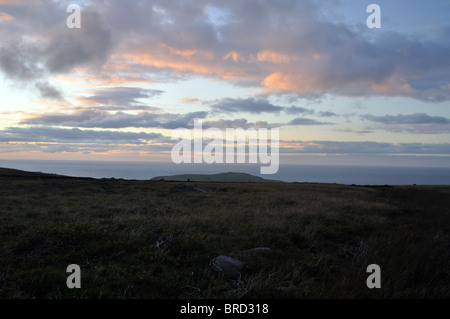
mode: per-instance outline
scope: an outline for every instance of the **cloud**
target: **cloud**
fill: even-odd
[[[147,89],[136,87],[113,87],[111,88],[106,88],[98,89],[90,91],[91,95],[89,96],[78,98],[81,101],[86,105],[119,106],[130,109],[130,107],[135,106],[144,106],[140,99],[148,99],[153,98],[159,96],[165,92],[159,90]]]
[[[209,106],[214,110],[219,112],[228,113],[248,113],[252,114],[273,113],[278,113],[284,112],[291,115],[296,114],[313,114],[315,111],[301,107],[295,106],[286,107],[272,104],[267,99],[263,98],[251,98],[243,99],[225,98],[213,103]]]
[[[185,98],[181,98],[180,101],[185,104],[192,104],[200,102],[201,101],[197,98],[187,97],[183,97]]]
[[[243,118],[229,120],[221,119],[217,120],[205,121],[201,124],[204,129],[211,128],[217,128],[221,129],[234,128],[240,128],[244,129],[253,128],[270,128],[275,127],[280,125],[276,124],[270,124],[265,121],[249,122],[248,120]]]
[[[88,67],[98,69],[106,62],[113,46],[111,31],[103,22],[102,17],[99,13],[90,11],[85,9],[82,14],[82,27],[79,29],[71,29],[64,27],[55,28],[51,34],[48,42],[46,46],[42,51],[41,59],[44,61],[47,68],[51,74],[64,74],[70,72],[76,67]]]
[[[83,23],[81,29],[70,29],[66,27],[65,22],[67,15],[64,8],[48,1],[38,1],[29,3],[14,3],[14,7],[7,4],[5,8],[15,12],[16,18],[11,25],[0,31],[0,69],[8,78],[16,83],[29,84],[39,92],[42,98],[62,100],[62,92],[50,84],[49,79],[52,75],[67,74],[77,68],[89,68],[89,72],[97,72],[107,60],[113,46],[111,33],[107,26],[103,23],[100,15],[87,9],[83,11],[82,19]],[[36,16],[27,15],[26,12],[35,12]]]
[[[411,114],[407,115],[399,114],[395,116],[391,115],[380,116],[366,115],[362,116],[362,118],[370,121],[385,124],[395,125],[402,124],[450,124],[450,119],[440,116],[431,116],[424,113],[417,113],[415,114]]]
[[[46,75],[46,70],[34,62],[38,53],[38,48],[20,43],[16,43],[6,46],[0,43],[0,70],[9,78],[24,85],[28,85],[36,89],[44,99],[48,99],[61,100],[63,95],[61,91],[53,86],[45,79]]]
[[[315,113],[315,111],[314,110],[301,107],[293,106],[289,106],[291,107],[285,107],[284,110],[287,113],[285,114],[293,115],[302,114],[306,114],[310,115]]]
[[[252,127],[259,128],[264,128],[298,125],[308,126],[317,125],[329,125],[334,123],[317,121],[317,120],[305,118],[296,118],[286,123],[270,123],[266,121],[249,122],[246,118],[228,119],[213,119],[205,120],[211,113],[204,111],[190,112],[185,114],[161,113],[159,108],[155,108],[152,112],[148,111],[144,111],[137,114],[132,114],[120,111],[114,113],[110,107],[79,108],[69,113],[49,113],[41,115],[31,115],[19,123],[22,125],[35,125],[75,127],[86,128],[119,129],[124,128],[157,128],[170,129],[185,128],[190,129],[194,128],[194,119],[203,119],[203,128],[213,127],[222,128],[248,128]],[[281,109],[291,110],[291,107]]]
[[[109,106],[110,105],[102,105],[100,106],[89,106],[87,107],[83,106],[79,106],[73,107],[73,110],[79,111],[86,110],[86,107],[88,110],[95,111],[133,111],[144,110],[150,112],[155,112],[160,111],[162,110],[158,107],[143,105],[130,105],[126,106],[116,105],[118,106],[113,105]]]
[[[45,127],[11,127],[0,131],[0,152],[5,153],[35,151],[50,153],[66,152],[101,153],[114,151],[127,152],[156,152],[160,154],[170,152],[174,144],[170,137],[155,133],[82,130],[76,128],[72,129]],[[440,156],[450,154],[450,143],[386,143],[367,141],[356,142],[342,141],[314,141],[292,140],[280,140],[280,155],[286,155],[293,154],[362,155],[377,156],[381,155],[410,156]],[[249,123],[242,119],[233,121],[237,126],[243,128],[256,127],[268,127],[263,123]],[[205,121],[203,127],[207,129],[210,125],[214,127],[222,127],[218,123],[223,122],[223,127],[233,127],[233,123],[223,120],[209,122]]]
[[[209,112],[192,112],[184,114],[141,112],[138,114],[131,114],[123,112],[117,112],[113,113],[98,109],[85,109],[69,113],[48,114],[33,116],[27,119],[23,120],[20,124],[65,126],[70,127],[119,129],[132,127],[137,128],[162,128],[166,129],[187,128],[193,128],[193,122],[196,118],[201,119],[205,118]]]
[[[41,97],[45,99],[58,100],[62,100],[63,98],[63,93],[59,90],[48,83],[49,82],[43,81],[45,82],[37,82],[35,85],[38,90],[39,90]]]
[[[339,115],[333,112],[329,111],[322,111],[317,114],[320,117],[338,117]]]
[[[38,79],[44,76],[45,70],[36,63],[34,62],[39,49],[34,46],[25,44],[20,42],[7,45],[0,42],[0,70],[6,75],[13,80],[20,81],[29,81]]]
[[[367,114],[362,116],[360,118],[379,124],[367,127],[372,130],[382,130],[397,133],[420,134],[441,134],[450,133],[450,119],[442,116],[433,116],[423,113],[418,113],[414,114],[405,114],[377,116]]]
[[[292,120],[286,125],[303,126],[324,125],[327,125],[332,124],[334,123],[315,121],[317,120],[305,118],[296,118]]]
[[[155,1],[148,5],[149,21],[145,26],[123,16],[120,20],[126,31],[132,28],[135,33],[133,42],[125,38],[121,39],[125,44],[115,57],[142,66],[143,70],[202,75],[226,80],[236,84],[256,86],[269,93],[295,93],[307,97],[314,97],[330,94],[342,96],[405,96],[428,101],[443,101],[450,98],[449,82],[450,46],[444,36],[427,39],[386,31],[374,37],[365,29],[335,23],[323,19],[323,11],[332,10],[329,1],[322,4],[308,0],[292,1],[262,1],[250,0],[243,3],[239,1],[216,2],[212,3],[203,1],[187,2],[167,2]],[[219,24],[207,13],[213,11],[222,13]],[[150,49],[146,43],[154,43]],[[114,5],[107,8],[114,11]]]
[[[4,21],[8,22],[6,21],[13,21],[14,19],[14,17],[6,13],[2,12],[0,12],[0,22]]]
[[[269,113],[280,113],[283,109],[283,107],[274,105],[270,103],[264,99],[254,99],[256,98],[241,99],[225,98],[209,106],[214,110],[226,113],[238,113],[242,112],[254,114]]]
[[[98,142],[109,144],[144,144],[148,141],[159,139],[162,139],[162,135],[155,133],[143,133],[107,131],[81,130],[77,128],[68,129],[48,127],[29,127],[25,128],[21,127],[12,127],[0,131],[0,142],[34,142],[57,143],[100,143]]]
[[[318,154],[361,154],[396,155],[394,154],[402,155],[406,154],[415,155],[435,155],[450,154],[450,144],[446,143],[385,143],[366,141],[359,142],[339,141],[299,141],[291,140],[289,141],[280,141],[280,153]]]
[[[198,75],[231,82],[236,85],[256,87],[264,93],[294,94],[309,98],[327,95],[346,96],[398,96],[433,102],[448,101],[450,97],[450,45],[448,41],[450,30],[438,27],[432,38],[384,30],[375,35],[366,28],[352,26],[326,19],[327,15],[339,2],[335,1],[290,0],[274,1],[249,0],[245,1],[164,1],[160,0],[131,2],[104,0],[86,2],[82,12],[82,28],[78,30],[65,28],[66,11],[62,3],[42,0],[30,2],[0,3],[0,12],[15,18],[2,24],[0,46],[4,52],[0,54],[5,60],[5,51],[15,67],[11,68],[2,63],[2,71],[16,80],[33,74],[34,79],[49,75],[83,71],[87,75],[134,81],[157,81]],[[24,51],[18,51],[17,39],[35,39],[20,45],[26,47]]]

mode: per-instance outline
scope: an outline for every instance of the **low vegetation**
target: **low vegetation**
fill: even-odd
[[[391,187],[349,186],[330,184],[275,183],[229,183],[185,182],[186,188],[176,187],[180,182],[134,181],[111,179],[79,179],[0,170],[0,298],[282,298],[450,298],[450,186],[399,186]],[[211,267],[211,260],[221,254],[245,262],[246,270],[236,275],[227,275]],[[81,289],[69,289],[66,285],[68,264],[78,264],[81,268]],[[367,289],[368,264],[378,264],[381,269],[381,289]]]

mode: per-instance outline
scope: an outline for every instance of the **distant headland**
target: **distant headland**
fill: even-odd
[[[163,181],[196,182],[259,182],[282,182],[277,180],[270,180],[244,173],[228,172],[227,173],[211,174],[187,174],[167,176],[160,176],[152,178],[152,180]]]

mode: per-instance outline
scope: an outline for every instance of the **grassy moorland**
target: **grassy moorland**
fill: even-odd
[[[79,179],[6,170],[0,170],[0,298],[450,298],[450,186],[400,186],[392,187],[348,186],[329,184],[276,183],[183,183],[208,191],[202,192],[178,187],[176,182]],[[219,254],[241,259],[249,268],[236,276],[227,276],[211,268],[211,260]],[[70,263],[81,266],[81,289],[68,289],[66,268]],[[366,267],[374,263],[381,267],[381,289],[368,289]],[[249,250],[257,247],[270,249]]]

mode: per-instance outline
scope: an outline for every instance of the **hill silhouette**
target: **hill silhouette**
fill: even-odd
[[[244,173],[228,172],[229,173],[209,174],[187,174],[167,176],[159,176],[152,179],[153,180],[165,181],[194,182],[258,182],[279,182],[281,181],[270,180],[248,174]]]

